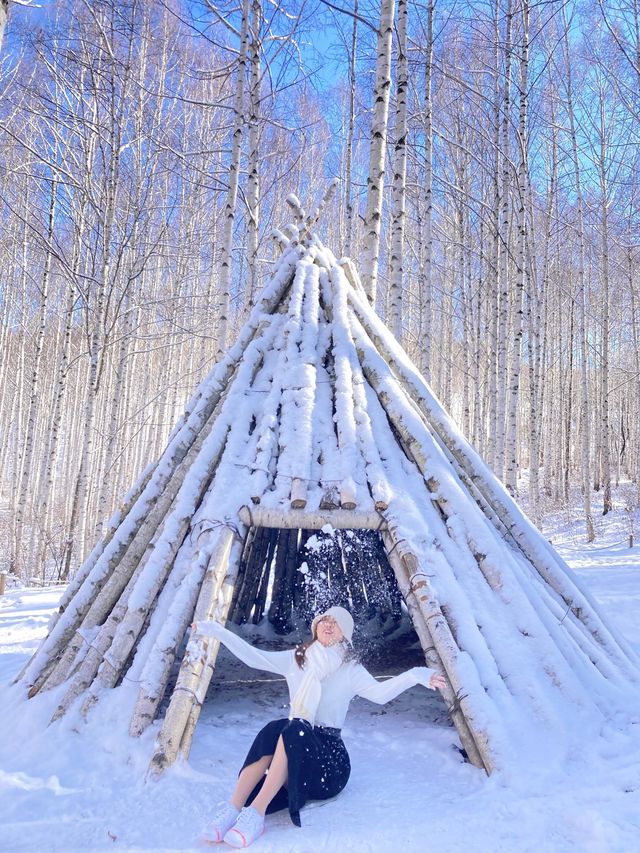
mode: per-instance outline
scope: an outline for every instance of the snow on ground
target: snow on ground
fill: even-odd
[[[352,759],[352,777],[345,791],[332,802],[309,805],[302,813],[303,829],[293,828],[285,812],[268,817],[267,832],[253,847],[257,853],[436,851],[450,853],[631,853],[640,850],[640,730],[617,730],[613,724],[599,743],[585,743],[584,754],[568,765],[550,768],[546,777],[532,775],[526,768],[510,783],[483,774],[462,760],[440,698],[417,686],[386,707],[355,700],[343,734]],[[68,718],[46,729],[56,695],[37,697],[26,705],[10,683],[45,632],[48,618],[60,594],[60,588],[11,590],[0,601],[0,717],[4,731],[0,743],[0,851],[87,853],[94,851],[195,851],[228,849],[224,845],[207,847],[197,839],[213,804],[225,796],[255,732],[273,716],[286,716],[284,682],[246,668],[222,652],[215,686],[211,690],[199,722],[189,763],[177,764],[158,782],[144,783],[144,774],[152,748],[153,730],[137,741],[115,735],[121,704],[117,691],[95,708],[87,725]],[[622,530],[612,524],[594,547],[580,543],[574,523],[557,524],[552,539],[600,603],[611,621],[640,652],[640,547],[628,550]]]

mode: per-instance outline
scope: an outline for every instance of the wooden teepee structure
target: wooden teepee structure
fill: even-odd
[[[469,760],[488,771],[569,751],[582,737],[597,736],[610,712],[627,708],[631,690],[637,697],[638,667],[634,653],[610,630],[555,551],[528,520],[458,430],[409,358],[368,304],[351,261],[338,261],[310,230],[311,222],[292,198],[298,224],[279,236],[284,253],[233,347],[202,382],[157,463],[144,472],[110,522],[108,531],[70,583],[46,638],[19,677],[30,695],[59,686],[56,719],[73,708],[85,714],[107,689],[127,685],[128,732],[138,736],[155,718],[192,619],[228,619],[230,608],[245,615],[265,604],[269,568],[274,564],[274,593],[287,586],[296,598],[295,560],[286,546],[274,560],[275,548],[295,531],[314,531],[330,523],[334,529],[376,531],[430,665],[444,673],[450,686],[444,695]],[[159,771],[188,750],[215,663],[218,645],[191,638],[187,644],[158,735],[152,766]],[[266,567],[262,574],[246,570],[249,565]],[[380,560],[380,583],[389,574]]]

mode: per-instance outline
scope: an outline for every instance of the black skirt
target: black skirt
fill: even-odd
[[[242,769],[266,756],[274,754],[279,737],[282,736],[288,762],[288,785],[282,787],[266,809],[268,814],[287,808],[294,825],[301,826],[299,811],[308,800],[322,800],[336,796],[347,784],[351,768],[349,756],[338,730],[312,726],[307,720],[297,719],[279,719],[268,723],[257,735],[246,757]],[[245,805],[250,805],[261,789],[264,782],[264,777],[249,795]]]

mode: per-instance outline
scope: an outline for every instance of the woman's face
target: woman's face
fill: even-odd
[[[335,619],[331,616],[325,616],[316,623],[316,639],[324,646],[330,646],[334,645],[342,640],[344,635]]]

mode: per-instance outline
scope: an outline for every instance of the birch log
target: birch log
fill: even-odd
[[[459,711],[451,715],[470,761],[490,774],[497,764],[486,728],[476,718],[478,711],[476,706],[481,694],[476,692],[471,696],[467,693],[471,686],[461,682],[458,661],[460,653],[444,616],[430,586],[427,574],[421,570],[419,560],[404,540],[396,539],[392,529],[385,536],[388,556],[405,600],[413,601],[413,613],[418,612],[421,618],[416,620],[418,624],[427,628],[421,632],[431,639],[426,648],[433,646],[445,672],[451,688],[448,698],[452,703],[457,695]],[[480,683],[473,687],[482,692]]]
[[[396,549],[392,534],[387,531],[383,535],[387,556],[397,583],[424,652],[427,665],[441,674],[446,674],[446,669],[436,648],[427,620],[418,600],[418,590],[411,585],[403,559]],[[485,770],[485,765],[466,720],[460,705],[456,703],[456,695],[449,681],[442,694],[450,709],[450,713],[464,749],[471,763]]]
[[[189,741],[193,731],[190,720],[194,705],[201,706],[207,690],[219,648],[219,641],[208,641],[192,636],[188,643],[178,677],[164,721],[156,742],[156,748],[150,767],[151,774],[159,774],[175,761],[185,735]],[[204,621],[213,619],[224,622],[227,616],[238,566],[237,562],[232,566],[229,559],[234,534],[229,528],[222,528],[212,551],[204,581],[195,608],[194,621]]]

